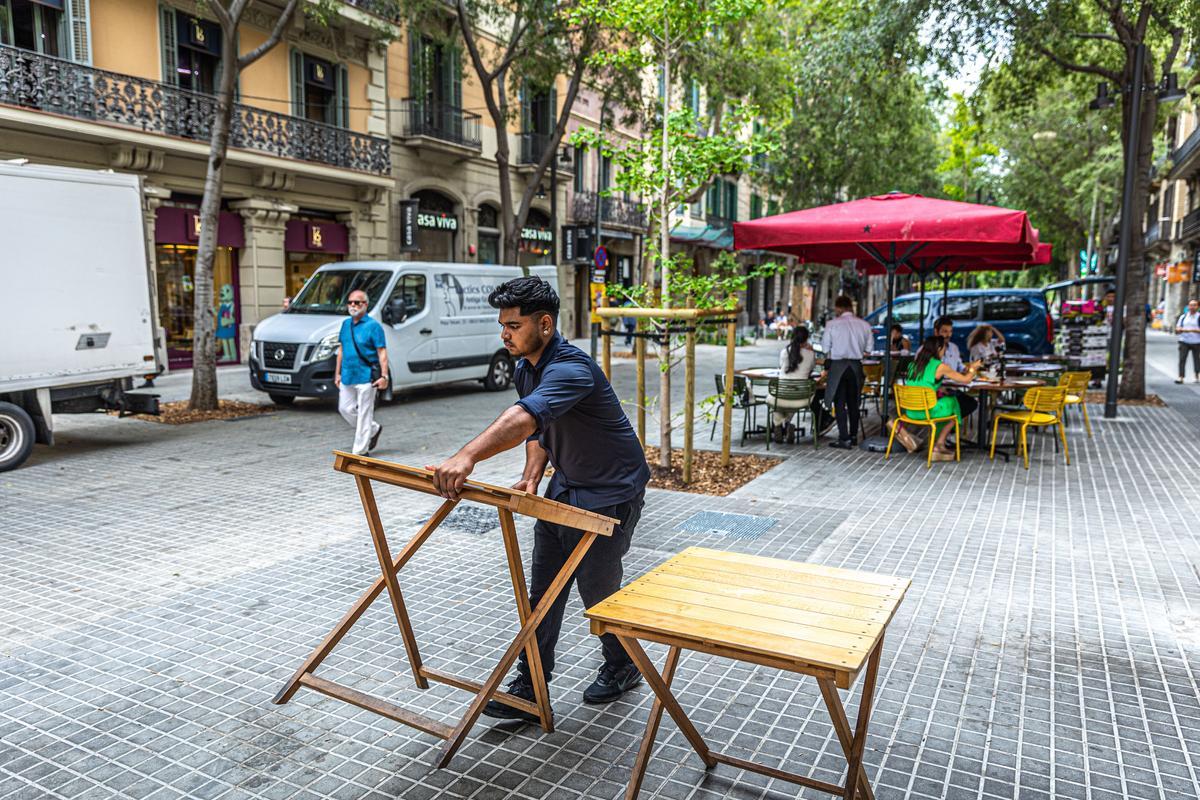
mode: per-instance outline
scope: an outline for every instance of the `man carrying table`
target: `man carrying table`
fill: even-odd
[[[526,459],[522,477],[513,487],[535,495],[548,462],[555,470],[544,496],[620,520],[612,535],[597,538],[573,575],[585,606],[590,608],[621,588],[622,561],[641,513],[650,472],[641,446],[609,382],[595,362],[555,331],[560,301],[550,284],[532,275],[507,281],[492,291],[488,302],[500,311],[501,338],[507,351],[518,360],[514,378],[520,399],[474,439],[434,470],[433,482],[441,496],[455,500],[477,463],[525,442]],[[535,525],[529,600],[534,609],[584,533],[540,520]],[[614,635],[600,636],[604,662],[595,681],[583,691],[587,703],[608,703],[641,682],[641,675]],[[569,582],[537,629],[537,645],[547,682],[552,678],[555,649],[570,588]],[[522,650],[516,676],[507,687],[508,694],[533,702],[535,698],[528,662]],[[537,716],[492,700],[482,713],[493,718],[538,722]]]

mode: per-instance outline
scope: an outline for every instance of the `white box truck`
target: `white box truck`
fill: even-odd
[[[158,413],[157,395],[127,393],[134,378],[157,372],[150,267],[143,223],[141,186],[138,176],[100,171],[34,165],[23,161],[0,162],[0,471],[14,469],[26,460],[35,442],[53,444],[53,414],[114,409],[131,413]]]
[[[387,342],[390,380],[382,399],[390,399],[392,392],[449,382],[478,381],[494,392],[510,387],[515,365],[501,342],[497,310],[488,305],[488,296],[499,283],[523,275],[519,267],[431,262],[366,261],[333,263],[321,266],[309,279],[287,309],[264,320],[255,327],[249,361],[251,386],[267,393],[276,404],[289,404],[299,397],[337,397],[334,375],[339,332],[347,314],[346,300],[351,291],[362,290],[369,296],[369,315],[382,324]],[[557,290],[556,268],[552,266],[531,267],[530,273],[547,281]]]

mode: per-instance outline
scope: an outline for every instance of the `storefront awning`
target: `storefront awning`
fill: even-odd
[[[196,209],[176,207],[160,207],[156,209],[155,244],[197,244],[199,237],[198,213]],[[244,235],[242,219],[237,213],[222,211],[219,214],[217,245],[238,248],[244,247]]]
[[[729,250],[733,248],[733,232],[728,226],[720,225],[691,225],[681,224],[671,231],[670,235],[671,241],[698,244],[718,249]]]

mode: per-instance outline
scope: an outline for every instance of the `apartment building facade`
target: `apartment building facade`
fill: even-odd
[[[143,177],[146,236],[155,271],[155,300],[169,364],[176,369],[190,365],[198,210],[203,188],[222,43],[219,27],[203,5],[185,0],[0,0],[0,158],[137,173]],[[318,264],[337,259],[386,257],[390,245],[388,202],[392,188],[384,56],[371,44],[379,21],[348,4],[329,27],[316,26],[299,14],[281,44],[243,72],[238,83],[214,266],[215,294],[223,309],[221,326],[233,346],[221,350],[224,361],[245,360],[250,330],[258,320],[276,311]],[[264,42],[276,18],[271,12],[251,10],[238,35],[242,52]]]
[[[1161,152],[1151,169],[1151,187],[1144,224],[1145,255],[1150,281],[1150,304],[1156,308],[1162,305],[1162,326],[1171,331],[1189,299],[1200,297],[1200,198],[1200,111],[1194,99],[1189,98],[1178,105],[1161,132],[1162,140],[1155,149]]]

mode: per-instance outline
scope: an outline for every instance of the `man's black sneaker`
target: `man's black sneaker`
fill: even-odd
[[[642,682],[642,675],[635,665],[631,664],[615,668],[605,663],[601,668],[595,681],[584,690],[583,697],[584,702],[592,704],[608,703],[618,698],[624,693]]]
[[[383,426],[380,424],[370,440],[368,447],[368,453],[375,450],[379,439],[382,432]]]
[[[838,449],[853,449],[855,446],[854,441],[850,439],[840,439],[836,442],[830,443],[830,447]]]
[[[540,723],[539,717],[535,714],[516,708],[493,699],[487,703],[482,712],[483,716],[504,720]],[[511,681],[506,690],[507,694],[536,704],[536,697],[530,679],[523,675],[519,675]]]

